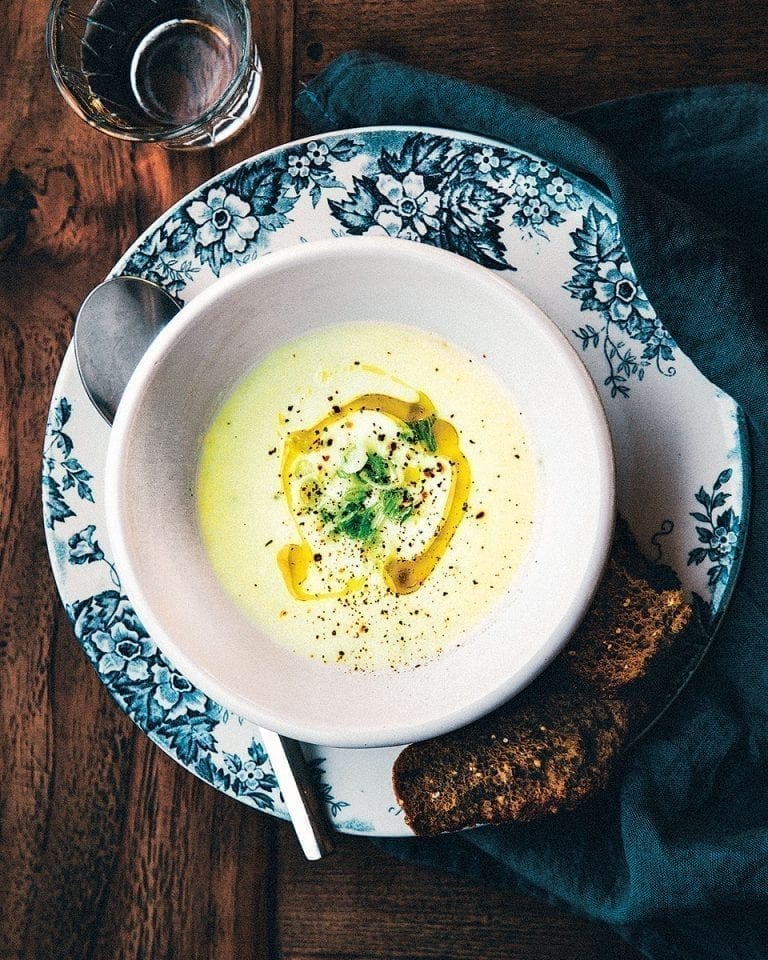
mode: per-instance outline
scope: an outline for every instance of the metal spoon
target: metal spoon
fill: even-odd
[[[89,398],[108,424],[112,424],[121,398],[130,377],[143,354],[160,331],[181,309],[177,301],[158,285],[139,277],[119,276],[106,281],[95,288],[83,302],[76,321],[74,335],[74,351],[79,374]],[[260,736],[267,752],[301,847],[308,860],[315,860],[330,852],[333,846],[330,826],[297,742],[259,727]]]

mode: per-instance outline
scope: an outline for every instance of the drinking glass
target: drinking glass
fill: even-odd
[[[253,40],[248,0],[53,0],[49,14],[46,35],[48,57],[56,84],[71,107],[92,126],[112,136],[129,140],[156,142],[168,148],[201,148],[214,146],[238,132],[256,110],[261,91],[261,63]]]

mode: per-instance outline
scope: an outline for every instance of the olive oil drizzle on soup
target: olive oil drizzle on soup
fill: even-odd
[[[534,517],[535,461],[513,398],[480,357],[469,355],[436,336],[407,326],[367,323],[329,327],[273,351],[241,381],[219,409],[203,440],[196,492],[200,527],[210,560],[225,589],[259,628],[297,653],[351,670],[412,669],[457,643],[499,602],[524,557]]]

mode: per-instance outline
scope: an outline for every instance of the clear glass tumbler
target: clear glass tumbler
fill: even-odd
[[[52,0],[46,32],[47,53],[55,82],[63,96],[80,117],[104,133],[123,139],[158,143],[169,148],[202,148],[214,146],[238,132],[255,111],[260,97],[262,75],[258,52],[253,40],[248,0]]]

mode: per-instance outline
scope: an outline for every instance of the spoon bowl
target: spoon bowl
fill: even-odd
[[[78,314],[74,334],[74,351],[79,374],[90,400],[106,421],[111,425],[124,390],[139,361],[158,334],[181,309],[181,305],[159,285],[142,278],[131,276],[118,276],[104,282],[92,290],[83,303]]]

